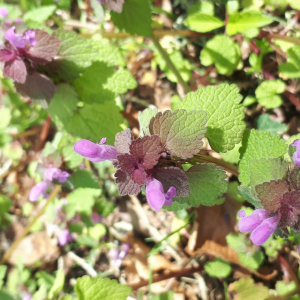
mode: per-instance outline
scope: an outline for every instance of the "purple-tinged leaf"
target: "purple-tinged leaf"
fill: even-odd
[[[0,50],[0,61],[3,62],[7,62],[12,60],[15,59],[16,55],[16,54],[13,50],[5,49],[5,48]]]
[[[296,190],[300,190],[300,168],[295,167],[295,168],[290,171],[289,174],[288,178],[289,180],[290,185],[291,183],[292,188]]]
[[[300,214],[300,191],[296,190],[292,191],[290,191],[284,194],[282,197],[281,203],[284,204],[288,205],[289,209],[293,211],[294,213],[299,214]]]
[[[159,112],[150,120],[149,129],[151,135],[155,134],[159,136],[161,140],[161,144],[173,155],[184,159],[194,157],[192,156],[198,153],[203,145],[202,139],[204,138],[206,131],[207,115],[205,111],[192,111],[188,112],[185,110],[175,110],[174,112],[166,111],[163,113]]]
[[[123,131],[116,134],[115,141],[115,145],[118,152],[123,153],[129,153],[130,149],[130,145],[133,139],[133,136],[131,130],[127,128]]]
[[[166,194],[171,187],[175,187],[176,189],[176,196],[179,197],[184,197],[189,195],[190,191],[188,187],[188,179],[185,172],[181,169],[177,167],[169,166],[171,167],[165,167],[154,169],[153,177],[162,183],[164,190]]]
[[[42,74],[38,73],[35,72],[27,76],[26,79],[25,83],[21,84],[22,83],[15,83],[15,86],[18,93],[25,97],[29,97],[32,101],[37,103],[43,107],[43,108],[47,108],[50,101],[53,97],[55,93],[55,86],[54,84],[49,78]]]
[[[126,153],[125,154],[121,154],[117,156],[117,160],[114,160],[113,163],[115,167],[122,170],[126,172],[133,172],[135,168],[136,166],[137,168],[137,160],[133,155]]]
[[[285,182],[281,180],[272,180],[269,182],[265,182],[256,186],[255,188],[257,195],[257,197],[264,208],[269,211],[274,212],[278,210],[280,206],[280,202],[282,197],[284,193],[288,192],[289,188],[288,184]]]
[[[26,67],[23,61],[18,59],[15,59],[11,61],[5,63],[4,70],[3,72],[4,76],[9,77],[14,81],[19,83],[21,84],[25,83],[26,79],[27,72]]]
[[[128,173],[121,170],[117,170],[117,172],[115,173],[116,181],[117,185],[118,183],[118,189],[119,193],[121,196],[130,195],[137,195],[140,191],[140,184],[135,183],[132,179],[131,173]]]
[[[142,169],[137,169],[133,171],[132,176],[133,181],[138,184],[142,185],[146,184],[146,174],[144,170]]]
[[[53,57],[57,55],[58,49],[60,48],[61,42],[58,38],[50,35],[46,32],[39,30],[35,30],[35,38],[37,43],[27,51],[26,57],[34,63],[37,64],[45,64],[51,61],[52,61]]]
[[[284,228],[288,226],[292,226],[296,224],[297,221],[299,216],[290,209],[289,205],[285,204],[284,204],[280,206],[279,212],[281,215],[280,221],[278,225],[279,228]]]
[[[156,135],[152,135],[154,136],[145,136],[132,141],[131,145],[130,146],[130,153],[136,157],[136,158],[145,169],[150,169],[154,167],[157,163],[162,151],[163,151],[163,147],[161,145],[160,138]]]

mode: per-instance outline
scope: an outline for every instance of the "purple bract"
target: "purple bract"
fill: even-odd
[[[74,146],[74,151],[94,162],[110,160],[117,169],[115,175],[120,195],[137,195],[141,190],[141,186],[146,186],[146,194],[149,204],[157,211],[163,207],[173,204],[172,197],[179,196],[189,196],[189,190],[187,186],[188,182],[185,172],[181,168],[174,166],[174,163],[169,167],[170,161],[158,135],[145,136],[135,139],[129,129],[116,134],[115,146],[104,145],[105,138],[101,140],[99,144],[86,140],[80,140]],[[164,163],[160,166],[159,161]]]

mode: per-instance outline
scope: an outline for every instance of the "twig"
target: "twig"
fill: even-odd
[[[285,96],[295,105],[298,110],[300,110],[300,99],[290,92],[286,90],[283,94]]]
[[[27,226],[21,234],[15,241],[6,253],[5,253],[0,262],[0,265],[5,263],[12,253],[14,251],[21,241],[27,234],[35,223],[41,216],[44,212],[46,208],[50,203],[56,196],[61,190],[61,186],[57,185],[51,193],[49,197],[44,205],[38,213],[34,218]]]
[[[267,37],[268,40],[275,39],[279,39],[291,42],[295,44],[300,45],[300,39],[292,37],[282,35],[278,34],[268,34]]]
[[[172,271],[166,274],[158,275],[154,275],[152,279],[152,283],[154,283],[175,277],[176,278],[193,274],[199,272],[203,270],[203,268],[204,267],[200,266],[196,268],[189,268],[183,269],[176,271]],[[140,288],[148,285],[148,280],[141,280],[140,282],[129,285],[133,290],[136,290]]]
[[[163,237],[159,234],[158,230],[150,224],[149,220],[145,212],[136,196],[132,195],[129,196],[136,207],[140,216],[140,217],[143,221],[143,225],[148,229],[149,233],[149,235],[153,237],[155,241],[155,242],[159,242]],[[183,260],[182,259],[178,253],[169,245],[165,245],[166,249],[166,251],[168,251],[177,262],[181,262]]]
[[[205,155],[203,155],[199,154],[201,155],[196,155],[194,156],[194,160],[198,162],[211,162],[222,167],[227,171],[238,177],[239,175],[238,167],[234,165],[219,159],[215,158],[211,156]],[[196,160],[195,158],[196,156]]]
[[[300,293],[300,287],[299,287],[294,291],[289,293],[289,294],[282,296],[275,297],[271,298],[268,299],[270,300],[287,300],[294,296],[295,295],[299,295]]]
[[[92,277],[97,277],[97,273],[93,268],[93,267],[88,264],[84,259],[78,256],[74,253],[71,251],[67,253],[67,256],[74,261],[84,269],[87,273],[89,275]]]
[[[160,44],[156,36],[155,36],[153,32],[151,36],[155,46],[165,61],[169,69],[173,72],[176,77],[178,81],[183,87],[186,94],[191,91],[190,87],[187,84],[183,79],[180,74],[179,72],[169,57],[168,53],[166,52]]]

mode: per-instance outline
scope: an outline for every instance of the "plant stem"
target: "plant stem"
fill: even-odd
[[[155,46],[163,58],[165,60],[168,67],[174,74],[176,77],[179,83],[183,86],[185,93],[187,93],[191,91],[190,87],[187,84],[183,79],[180,74],[179,72],[169,57],[168,53],[163,48],[160,44],[159,41],[156,36],[152,33],[151,37]]]
[[[13,252],[17,247],[21,241],[27,234],[35,223],[41,216],[44,212],[46,208],[50,203],[56,196],[60,191],[61,190],[61,186],[57,185],[51,193],[45,204],[34,218],[27,226],[22,233],[14,242],[7,252],[5,253],[0,262],[0,265],[4,264],[11,255]]]
[[[238,177],[239,175],[238,167],[234,165],[219,159],[212,157],[213,156],[204,155],[198,154],[200,155],[195,155],[193,159],[194,160],[198,162],[211,162],[222,167],[227,171]]]
[[[296,38],[288,36],[277,34],[268,34],[267,37],[268,40],[275,39],[279,39],[294,43],[295,44],[300,45],[300,39],[298,38]]]

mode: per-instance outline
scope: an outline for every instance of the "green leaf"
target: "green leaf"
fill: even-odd
[[[174,300],[174,293],[173,291],[169,291],[167,292],[155,295],[150,298],[152,300]]]
[[[280,64],[279,67],[279,72],[283,75],[281,76],[287,77],[291,79],[298,78],[300,77],[300,46],[295,46],[293,47],[292,47],[287,50],[287,54],[289,58],[289,61],[285,63]]]
[[[284,161],[283,163],[280,159],[272,158],[268,159],[262,158],[260,159],[254,160],[250,160],[249,162],[250,178],[250,183],[253,196],[254,195],[256,195],[255,186],[264,182],[270,182],[271,180],[275,180],[282,179],[284,178],[288,170],[288,166]]]
[[[230,16],[229,19],[226,29],[227,34],[229,35],[233,35],[244,31],[248,29],[256,28],[265,26],[273,22],[273,20],[267,16],[262,15],[262,13],[258,11],[246,11],[244,12],[236,13]]]
[[[186,209],[192,206],[186,203],[180,203],[175,200],[176,201],[173,201],[172,205],[168,206],[163,206],[163,208],[169,211],[176,211]]]
[[[122,64],[122,59],[121,54],[119,48],[113,44],[111,42],[109,39],[101,38],[103,37],[99,34],[100,35],[95,34],[89,41],[98,51],[98,55],[97,60],[105,63],[109,66],[114,66]],[[94,0],[97,1],[99,0]]]
[[[45,284],[42,284],[38,291],[34,294],[31,300],[45,300],[47,296],[47,289]]]
[[[296,10],[300,10],[300,3],[297,1],[291,0],[287,0],[287,2],[291,8],[295,9]]]
[[[194,92],[189,93],[183,100],[181,103],[178,103],[177,108],[182,108],[188,110],[203,110],[207,112],[207,130],[206,135],[213,150],[217,152],[225,152],[234,148],[241,140],[242,134],[245,128],[244,117],[244,110],[243,105],[239,104],[242,98],[236,86],[224,84],[217,87],[209,86],[205,88],[201,88]]]
[[[248,187],[244,185],[240,185],[237,191],[239,195],[240,195],[246,200],[250,203],[256,208],[261,208],[262,206],[258,201],[254,195],[252,193],[249,187]]]
[[[131,295],[131,288],[127,286],[122,284],[118,284],[117,280],[111,280],[107,278],[104,279],[100,277],[91,278],[88,276],[84,276],[76,280],[75,291],[78,297],[78,300],[126,300],[127,296]]]
[[[229,263],[222,260],[218,258],[216,258],[212,261],[206,262],[204,266],[204,268],[207,274],[212,277],[221,278],[227,278],[230,274],[232,270],[231,266]]]
[[[271,134],[278,133],[282,133],[286,131],[287,129],[287,125],[283,123],[280,123],[271,119],[269,114],[263,114],[259,116],[256,121],[257,125],[257,129],[262,130],[264,130],[270,132]]]
[[[239,280],[234,282],[229,285],[229,290],[230,292],[234,292],[236,293],[235,298],[235,300],[254,300],[252,299],[266,300],[269,296],[269,289],[261,284],[254,284],[254,280],[251,278],[242,278]]]
[[[281,97],[276,94],[284,93],[286,85],[285,84],[282,80],[278,79],[276,80],[267,80],[262,82],[257,88],[255,92],[256,98],[257,98],[259,103],[268,109],[280,107],[282,103],[283,102]]]
[[[243,101],[243,105],[245,106],[249,106],[257,102],[257,99],[253,96],[250,95],[246,97]]]
[[[63,288],[65,280],[65,275],[63,270],[59,269],[57,271],[54,283],[50,290],[48,294],[48,297],[50,300],[56,297],[60,292]]]
[[[83,102],[91,103],[95,102],[102,103],[107,100],[114,100],[118,94],[126,93],[128,89],[134,89],[137,85],[136,81],[128,70],[120,69],[117,71],[115,71],[114,67],[108,67],[105,63],[101,62],[94,62],[84,73],[81,77],[73,82],[73,85],[79,94],[80,98]]]
[[[70,180],[75,188],[84,188],[97,189],[101,189],[99,184],[94,177],[93,173],[87,170],[78,170],[72,174],[70,178]]]
[[[217,28],[224,26],[224,22],[218,18],[213,16],[201,13],[193,13],[192,15],[188,16],[188,17],[184,22],[184,24],[190,28],[192,30],[199,32],[208,32]]]
[[[0,130],[4,130],[9,124],[11,119],[11,114],[10,109],[3,107],[2,107],[0,111]]]
[[[278,254],[278,250],[282,250],[281,249],[283,246],[284,245],[283,242],[276,239],[269,238],[266,242],[262,245],[265,249],[266,254],[268,257],[277,258]]]
[[[9,199],[9,198],[4,195],[0,195],[0,215],[5,213],[9,211],[10,207],[13,205],[13,201]]]
[[[82,37],[78,37],[75,32],[60,29],[52,34],[61,40],[61,46],[58,51],[57,58],[43,67],[41,67],[44,72],[56,81],[71,81],[79,77],[85,70],[88,67],[101,56],[98,49],[92,45],[89,41]]]
[[[148,0],[126,0],[123,5],[122,13],[118,13],[111,10],[111,19],[115,26],[117,26],[120,30],[128,32],[132,35],[137,34],[137,35],[151,37],[151,25],[152,21],[151,16],[151,11],[150,4]]]
[[[101,104],[84,104],[83,108],[78,108],[73,115],[68,121],[65,125],[65,130],[81,138],[91,140],[95,142],[99,142],[103,137],[107,137],[107,144],[113,144],[114,142],[116,133],[122,130],[121,124],[123,123],[123,118],[120,112],[120,108],[116,105],[114,101],[107,101]]]
[[[58,299],[60,300],[78,300],[78,298],[75,298],[70,295],[67,294],[63,295],[63,296]]]
[[[68,220],[72,219],[75,215],[77,213],[85,213],[90,216],[92,212],[92,208],[95,202],[95,197],[99,197],[101,193],[101,190],[99,190],[92,188],[78,188],[68,194],[67,199],[68,202],[67,207],[67,218]]]
[[[151,120],[149,126],[150,135],[159,135],[161,143],[170,153],[170,154],[184,159],[193,157],[193,155],[199,153],[200,149],[203,145],[203,141],[202,140],[206,131],[206,112],[201,110],[188,112],[184,109],[172,111],[166,111],[163,113],[159,112]]]
[[[288,284],[283,281],[277,281],[275,287],[278,294],[278,296],[284,296],[296,290],[297,288],[297,283],[296,285],[295,281],[292,281]],[[299,295],[295,295],[291,297],[286,300],[298,300],[300,299]]]
[[[238,202],[242,203],[246,200],[238,193],[238,189],[239,185],[237,181],[231,181],[230,183],[229,181],[228,188],[228,192],[231,196],[232,198]]]
[[[226,236],[226,241],[229,246],[239,253],[245,253],[246,251],[246,239],[243,233],[231,233]]]
[[[220,154],[224,161],[228,162],[232,164],[236,164],[238,163],[240,159],[240,155],[239,150],[241,146],[241,142],[237,144],[236,144],[234,148],[233,149],[228,151],[224,153],[220,153]]]
[[[227,183],[225,180],[227,176],[226,175],[222,168],[210,163],[201,163],[203,164],[196,165],[190,168],[186,173],[188,180],[188,186],[190,190],[190,195],[186,197],[175,197],[174,201],[191,206],[196,207],[202,204],[202,205],[211,206],[223,203],[225,199],[221,196],[227,192]]]
[[[55,95],[54,96],[49,105],[48,110],[51,116],[54,120],[58,120],[64,124],[66,124],[68,121],[73,115],[77,108],[77,104],[79,100],[78,95],[74,88],[67,84],[61,84],[56,87]]]
[[[49,6],[44,6],[37,8],[36,8],[25,13],[22,19],[25,23],[28,21],[34,21],[40,23],[42,23],[48,19],[54,12],[56,8],[56,6],[54,5],[47,5]]]
[[[93,226],[88,228],[88,233],[93,239],[98,240],[99,240],[107,233],[106,228],[103,224],[100,223]]]
[[[73,148],[74,148],[74,145],[67,145],[61,148],[62,154],[66,163],[69,168],[73,169],[77,167],[82,163],[83,159],[83,157],[75,152]]]
[[[267,158],[278,158],[284,155],[287,149],[287,146],[284,140],[280,139],[280,137],[276,134],[272,135],[268,132],[264,131],[257,131],[253,129],[251,130],[246,130],[244,133],[242,143],[242,147],[240,148],[241,158],[239,165],[239,169],[240,173],[239,179],[242,184],[248,186],[250,183],[250,176],[249,161],[254,159]]]
[[[4,283],[4,278],[6,274],[7,268],[7,266],[6,265],[2,265],[1,267],[0,265],[0,291]]]
[[[192,67],[189,61],[183,58],[181,52],[179,51],[174,51],[168,54],[168,55],[170,59],[173,63],[177,70],[178,70],[184,81],[189,81],[191,77],[191,71]],[[157,61],[159,65],[159,66],[165,73],[168,79],[173,82],[178,82],[177,78],[174,74],[169,68],[167,64],[165,59],[158,53],[156,53]]]
[[[251,255],[248,253],[240,253],[238,254],[239,260],[242,264],[251,269],[256,270],[258,269],[263,262],[265,258],[263,252],[261,251],[256,251]]]
[[[214,7],[213,3],[208,2],[204,1],[206,2],[199,2],[193,5],[189,8],[188,13],[189,16],[195,13],[200,13],[212,16],[214,15]]]
[[[142,137],[145,135],[150,135],[149,126],[151,118],[153,117],[159,112],[157,108],[148,108],[138,113],[138,117],[140,126],[140,136]]]
[[[0,289],[0,299],[3,300],[15,300],[15,298],[6,291],[2,289],[1,291]]]
[[[52,34],[61,40],[61,47],[59,48],[57,56],[59,57],[58,60],[64,59],[70,61],[74,63],[78,66],[85,68],[90,66],[94,60],[98,60],[99,52],[97,48],[92,46],[89,41],[82,37],[78,37],[76,33],[72,31],[64,30],[60,29]]]
[[[241,57],[240,50],[239,46],[229,37],[222,35],[216,35],[211,39],[207,42],[200,55],[201,65],[208,66],[214,63],[216,67],[218,73],[224,75],[230,75],[233,71],[238,65]]]

